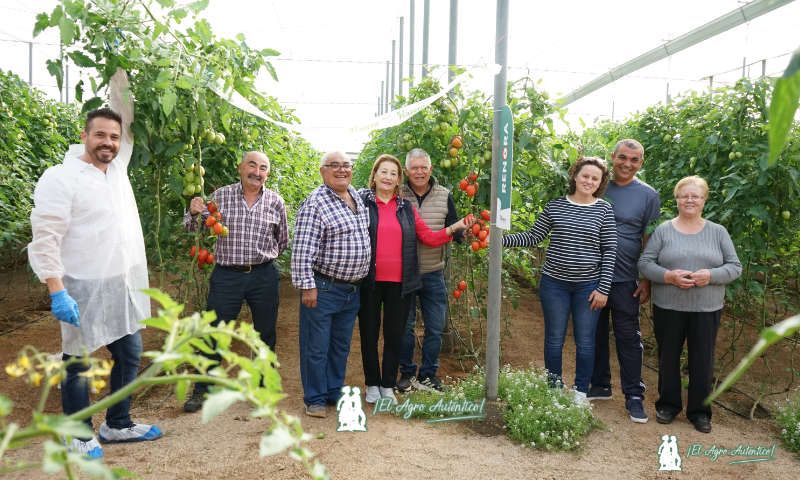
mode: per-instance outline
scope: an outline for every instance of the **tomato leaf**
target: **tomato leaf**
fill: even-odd
[[[73,51],[68,54],[69,58],[74,62],[76,66],[84,68],[92,67],[96,67],[96,63],[90,58],[81,52],[77,51]]]
[[[50,21],[49,16],[45,13],[39,13],[36,17],[36,21],[33,32],[33,36],[35,37],[44,30],[50,26]]]
[[[65,16],[61,16],[58,24],[61,36],[61,41],[63,45],[71,45],[74,39],[76,31],[75,25],[69,18]]]
[[[81,112],[82,114],[100,107],[104,101],[99,97],[93,97],[84,103]]]
[[[57,87],[58,85],[59,91],[62,87],[63,81],[63,71],[62,64],[60,60],[49,60],[49,58],[46,62],[48,72],[52,75],[56,77]]]
[[[165,116],[169,117],[173,110],[178,98],[176,94],[173,89],[168,89],[164,94],[161,100],[161,106]]]
[[[774,165],[780,152],[786,143],[800,97],[800,48],[794,53],[783,76],[776,82],[769,110],[769,166]]]
[[[203,404],[202,413],[202,423],[206,423],[223,412],[234,403],[238,401],[246,401],[245,395],[238,391],[222,390],[216,392],[210,393]]]
[[[281,452],[293,445],[296,441],[287,427],[282,424],[276,424],[272,430],[262,436],[259,446],[259,455],[262,457],[273,455]]]

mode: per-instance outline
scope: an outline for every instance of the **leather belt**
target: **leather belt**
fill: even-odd
[[[338,279],[329,275],[324,274],[315,270],[314,275],[318,276],[323,279],[327,280],[333,283],[343,284],[347,285],[358,286],[362,283],[362,279],[350,281]]]
[[[257,268],[271,264],[273,260],[270,260],[259,264],[243,265],[218,265],[222,268],[241,273],[251,273],[251,271]]]

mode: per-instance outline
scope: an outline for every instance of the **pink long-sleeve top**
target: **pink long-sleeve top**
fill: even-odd
[[[378,212],[378,218],[375,281],[402,282],[402,230],[397,215],[397,198],[395,194],[387,203],[376,197],[376,201]],[[434,233],[418,214],[415,208],[411,206],[414,213],[417,239],[424,244],[433,247],[437,247],[445,244],[452,240],[452,236],[447,235],[446,227]]]

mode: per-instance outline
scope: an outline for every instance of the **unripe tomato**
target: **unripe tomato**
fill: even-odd
[[[471,249],[472,247],[473,251],[478,252],[480,249],[480,242],[476,241],[473,241],[471,244]]]
[[[458,283],[458,289],[462,291],[466,290],[467,289],[467,285],[465,281],[463,280]]]
[[[449,149],[449,153],[450,157],[454,158],[458,156],[458,149],[454,147],[452,147]]]
[[[212,227],[216,223],[216,219],[212,216],[209,216],[206,221],[205,223],[208,228]]]
[[[462,292],[459,290],[454,290],[453,294],[454,298],[458,299],[461,295]]]
[[[783,210],[781,213],[782,218],[785,220],[789,220],[791,217],[791,212],[787,210]]]
[[[222,236],[224,237],[228,235],[228,228],[227,226],[223,226],[222,230],[221,235]]]

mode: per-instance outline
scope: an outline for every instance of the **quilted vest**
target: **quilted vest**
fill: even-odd
[[[421,208],[412,189],[405,183],[402,188],[402,196],[409,201],[416,208],[419,215],[433,232],[445,228],[445,221],[448,211],[448,203],[449,191],[434,181],[430,191],[425,198]],[[442,270],[445,265],[445,246],[435,247],[430,247],[418,242],[419,269],[421,274]]]

